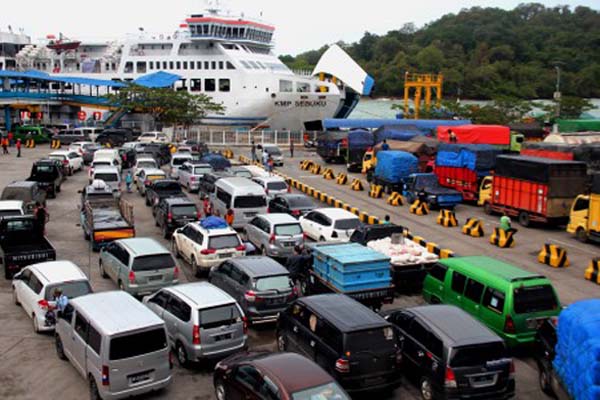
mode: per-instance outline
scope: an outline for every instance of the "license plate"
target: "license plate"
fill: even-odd
[[[283,242],[283,246],[286,247],[291,247],[295,246],[295,242]]]
[[[250,212],[252,213],[244,213],[244,216],[248,218],[256,216],[259,213],[255,212]]]
[[[232,257],[232,253],[220,253],[219,256],[219,258],[228,258]]]
[[[381,384],[385,382],[385,379],[382,377],[377,377],[375,378],[368,378],[364,381],[366,385],[374,385]]]
[[[162,280],[162,276],[151,276],[147,278],[149,279],[147,280],[152,281],[158,281]]]
[[[130,384],[136,384],[150,379],[150,372],[146,372],[137,375],[131,376],[129,379]]]
[[[228,340],[232,338],[232,334],[228,333],[230,334],[225,334],[214,336],[214,340],[217,342],[225,340]]]
[[[282,298],[269,298],[265,300],[266,304],[274,305],[275,304],[280,304],[284,302],[284,299]]]
[[[533,319],[527,319],[526,321],[526,325],[528,329],[538,329],[542,324],[544,320],[544,318],[540,318],[536,319],[532,318]]]

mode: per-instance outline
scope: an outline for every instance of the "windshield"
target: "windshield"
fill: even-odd
[[[270,190],[287,190],[287,184],[284,182],[279,181],[277,182],[271,182],[267,183],[267,188]]]
[[[266,196],[237,196],[234,201],[234,208],[257,208],[266,207]]]
[[[307,197],[301,196],[297,196],[299,197],[291,197],[287,198],[288,203],[290,207],[295,208],[306,208],[313,207],[314,205],[311,199]]]
[[[280,275],[276,276],[272,276],[263,278],[259,278],[255,280],[255,289],[259,291],[264,291],[275,290],[279,291],[284,290],[289,290],[293,285],[288,275]]]
[[[16,200],[31,201],[31,191],[28,189],[6,187],[2,193],[2,200]]]
[[[173,216],[191,216],[195,217],[197,213],[197,208],[193,205],[183,205],[179,206],[174,206],[171,208],[171,212]]]
[[[252,178],[252,174],[247,170],[243,169],[236,169],[238,170],[233,170],[233,172],[236,176],[241,177],[248,178]]]
[[[174,260],[170,254],[159,254],[155,255],[141,256],[135,258],[132,265],[132,271],[146,271],[162,269],[167,269],[174,268],[175,264]]]
[[[69,299],[73,299],[93,292],[88,281],[86,280],[81,280],[79,281],[74,281],[48,285],[45,292],[45,299],[49,301],[54,300],[54,290],[57,288],[61,288],[63,294]]]
[[[50,159],[62,161],[63,160],[66,158],[64,155],[50,155],[49,157]]]
[[[138,169],[149,168],[157,168],[157,166],[156,162],[152,161],[141,161],[137,163],[137,167]]]
[[[359,219],[357,218],[350,218],[348,219],[344,219],[338,220],[335,222],[334,229],[347,230],[354,229],[358,228],[359,224]]]
[[[271,155],[275,155],[277,156],[282,154],[279,148],[273,147],[265,147],[265,151],[269,154]]]
[[[302,229],[299,223],[293,223],[291,224],[285,224],[275,225],[275,227],[274,232],[276,236],[288,236],[301,235],[302,233]]]
[[[241,322],[241,316],[237,307],[234,303],[213,308],[205,309],[199,311],[199,326],[205,329],[210,329],[226,325],[231,325],[235,323]]]
[[[336,382],[332,382],[327,384],[307,389],[302,390],[292,393],[292,399],[295,400],[350,400],[350,398]]]
[[[218,250],[225,249],[235,248],[241,245],[239,238],[236,234],[230,234],[226,235],[213,236],[211,237],[209,239],[208,247],[212,249]]]
[[[419,189],[423,187],[425,188],[429,187],[433,187],[437,186],[437,176],[433,174],[429,175],[425,175],[417,177],[416,185]]]
[[[202,175],[213,172],[213,171],[212,167],[195,167],[194,170],[194,174],[197,175]]]
[[[153,188],[157,191],[169,191],[180,192],[181,190],[179,183],[175,182],[165,182],[163,183],[159,183]]]
[[[164,328],[161,327],[146,331],[117,337],[111,339],[109,355],[110,360],[119,360],[138,356],[158,351],[167,348],[168,343]]]
[[[95,161],[94,163],[93,161],[93,166],[96,167],[107,166],[111,166],[112,164],[111,162],[107,161]]]
[[[119,180],[119,175],[116,173],[97,173],[95,174],[94,175],[94,179],[101,180],[105,182],[118,182]]]
[[[450,362],[450,367],[462,367],[484,365],[489,361],[493,361],[508,357],[507,356],[507,351],[502,343],[489,343],[485,344],[471,346],[461,347],[453,349]]]
[[[22,211],[20,210],[0,210],[0,217],[15,216],[23,215]]]
[[[375,350],[378,352],[393,349],[395,345],[393,331],[391,327],[383,327],[374,329],[367,330],[349,333],[346,340],[346,351],[355,352],[369,352]]]
[[[173,158],[172,162],[174,166],[180,166],[191,159],[191,157],[176,157],[178,158]]]
[[[539,285],[541,286],[525,287],[521,287],[514,290],[514,309],[517,314],[554,310],[558,307],[558,302],[551,285]]]
[[[157,136],[156,134],[148,133],[144,134],[142,134],[141,137],[148,138],[153,138]]]

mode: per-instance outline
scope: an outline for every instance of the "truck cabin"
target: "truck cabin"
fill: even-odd
[[[35,243],[44,237],[43,226],[37,225],[34,216],[9,216],[0,220],[0,242],[4,245],[24,245],[30,243]]]

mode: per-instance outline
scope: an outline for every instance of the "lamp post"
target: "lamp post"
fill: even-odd
[[[561,96],[560,87],[561,71],[561,67],[564,63],[560,61],[555,61],[553,62],[556,73],[556,85],[554,95],[553,93],[553,98],[556,103],[556,117],[558,118],[560,115],[560,106]]]

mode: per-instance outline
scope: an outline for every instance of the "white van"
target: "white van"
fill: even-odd
[[[121,190],[121,175],[119,171],[116,167],[105,167],[103,166],[94,168],[90,178],[92,182],[99,180],[103,181],[112,188],[113,192]]]
[[[87,380],[91,398],[116,399],[139,395],[164,388],[172,381],[172,364],[170,356],[170,348],[164,321],[146,307],[124,291],[110,291],[82,296],[70,301],[64,312],[58,314],[55,330],[56,351],[59,358],[63,360],[69,360],[77,371]]]
[[[247,178],[236,177],[219,179],[215,183],[215,191],[210,194],[213,211],[219,215],[224,217],[228,210],[232,209],[234,213],[234,221],[232,226],[235,228],[242,228],[257,215],[267,213],[267,197],[264,190],[261,186]]]

